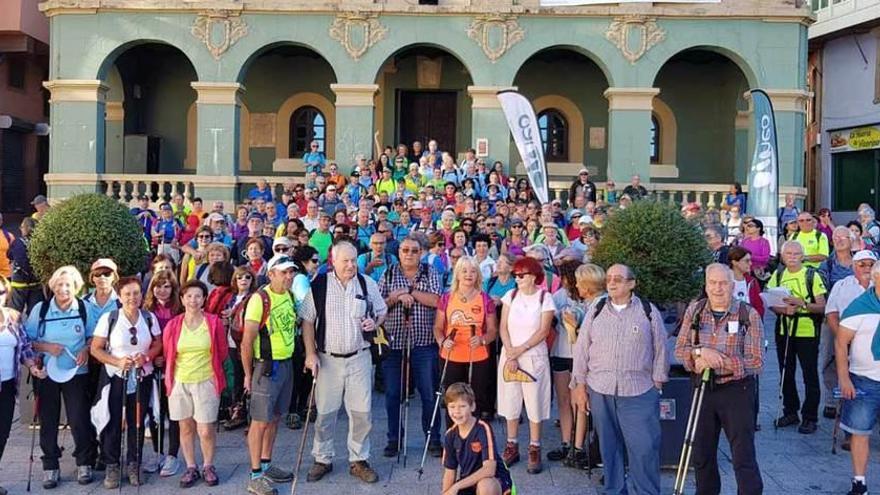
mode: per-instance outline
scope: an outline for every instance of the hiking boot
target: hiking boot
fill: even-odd
[[[294,475],[292,472],[286,471],[274,465],[270,465],[268,469],[263,472],[263,477],[274,483],[286,483],[291,481],[294,479]]]
[[[98,471],[100,472],[105,470],[106,466],[104,462],[99,459],[100,460],[97,460],[94,466],[94,471]]]
[[[303,422],[298,413],[292,413],[287,415],[286,424],[289,429],[296,430],[302,429],[303,425]]]
[[[560,447],[547,453],[547,459],[550,461],[556,462],[564,459],[569,456],[572,450],[567,443],[562,443]]]
[[[219,478],[213,465],[207,465],[203,467],[202,476],[207,486],[215,486],[219,484]]]
[[[160,473],[160,477],[168,477],[176,475],[180,468],[180,464],[179,460],[174,456],[170,455],[165,457],[163,461]]]
[[[516,463],[520,461],[520,456],[518,448],[518,443],[508,441],[502,454],[502,459],[507,466],[509,467]]]
[[[179,483],[180,488],[190,488],[198,482],[201,477],[199,472],[196,467],[187,467],[182,476]]]
[[[536,474],[540,473],[543,469],[541,459],[541,447],[537,445],[529,445],[528,450],[528,457],[527,472],[530,474]]]
[[[836,419],[837,415],[837,408],[833,406],[825,406],[823,410],[823,417],[827,419]]]
[[[247,484],[247,492],[253,495],[277,495],[278,492],[265,477],[262,476],[250,479]]]
[[[569,453],[563,461],[563,466],[571,468],[581,468],[581,465],[586,462],[586,454],[583,449],[579,449],[572,447],[569,451]]]
[[[812,420],[806,420],[806,418],[798,428],[798,433],[805,434],[814,434],[817,430],[817,422]]]
[[[60,479],[60,469],[53,469],[51,470],[45,470],[43,476],[43,480],[42,485],[43,489],[53,489],[57,487],[59,483]]]
[[[141,485],[142,477],[137,463],[129,463],[127,467],[127,475],[129,482],[131,486],[137,486]]]
[[[799,425],[800,421],[797,414],[788,414],[778,418],[775,422],[775,426],[778,428],[782,428],[795,425]]]
[[[438,458],[442,456],[443,452],[443,447],[439,439],[434,438],[429,441],[428,446],[428,451],[432,457]]]
[[[332,472],[333,466],[331,463],[326,464],[315,462],[308,472],[307,477],[307,482],[316,482],[322,479],[328,473]]]
[[[383,451],[383,456],[388,458],[398,456],[398,440],[390,440],[387,444]]]
[[[119,487],[121,474],[119,465],[107,465],[105,468],[105,477],[103,483],[103,487],[106,489],[115,489]]]
[[[3,488],[5,487],[0,486],[0,495],[7,495],[8,493],[7,489]]]
[[[350,464],[349,474],[367,483],[374,483],[379,480],[379,476],[370,466],[367,461],[357,461]]]
[[[86,465],[82,466],[77,466],[77,480],[78,484],[83,485],[87,485],[91,483],[94,479],[93,474],[93,470],[91,466]]]
[[[865,495],[868,493],[867,488],[865,483],[861,481],[857,481],[853,480],[852,483],[852,488],[847,495]]]

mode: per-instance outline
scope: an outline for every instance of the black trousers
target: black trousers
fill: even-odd
[[[491,357],[482,361],[473,363],[473,368],[471,386],[474,391],[476,402],[475,417],[479,418],[481,413],[485,412],[490,413],[494,410],[494,399],[493,378],[496,374],[496,369],[491,362]],[[441,387],[445,390],[450,385],[459,382],[468,383],[468,362],[461,363],[449,361],[447,372]],[[451,418],[446,415],[447,427],[452,426]],[[442,372],[444,360],[440,359],[438,369]]]
[[[36,304],[45,300],[43,289],[41,285],[36,285],[31,287],[12,287],[10,294],[10,307],[18,311],[24,315],[28,314]]]
[[[57,383],[49,379],[36,379],[39,400],[40,446],[43,454],[41,458],[44,471],[58,469],[62,453],[58,443],[58,427],[60,416],[61,399],[63,398],[65,409],[75,446],[73,453],[77,466],[93,466],[95,462],[97,445],[95,432],[90,419],[91,394],[87,393],[89,381],[88,374],[79,374],[66,383]]]
[[[697,495],[718,495],[721,491],[721,481],[718,469],[717,455],[720,432],[723,429],[731,448],[733,469],[737,483],[737,493],[743,495],[760,495],[763,491],[763,483],[757,462],[754,443],[755,423],[753,411],[755,407],[755,383],[754,378],[748,377],[742,380],[721,385],[716,385],[714,389],[705,393],[694,438],[693,453]]]
[[[782,387],[783,399],[783,415],[798,414],[799,409],[803,420],[817,421],[820,401],[820,384],[818,370],[819,337],[789,337],[788,342],[788,350],[787,361],[783,364],[786,342],[786,337],[777,332],[775,337],[780,373],[784,373],[784,379]],[[796,369],[799,361],[804,382],[805,396],[802,406],[796,386]]]
[[[11,379],[0,383],[0,458],[1,460],[10,434],[15,406],[15,381]]]
[[[308,407],[308,396],[311,390],[312,380],[312,375],[310,371],[304,371],[305,363],[305,348],[302,335],[295,337],[295,346],[292,358],[293,372],[293,387],[291,400],[289,409],[289,413],[300,414],[305,421],[305,414]]]
[[[149,407],[152,385],[152,374],[142,378],[138,393],[125,394],[126,384],[121,377],[114,376],[110,378],[110,389],[108,398],[109,422],[102,431],[99,438],[101,447],[101,460],[106,465],[115,465],[120,463],[121,450],[123,394],[125,400],[126,434],[126,464],[142,461],[142,453],[145,434],[144,421]],[[141,409],[140,426],[136,417],[136,396],[140,403]]]

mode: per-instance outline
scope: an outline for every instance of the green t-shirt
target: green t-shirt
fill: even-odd
[[[262,290],[268,294],[270,302],[269,309],[270,314],[266,321],[266,325],[269,337],[273,360],[283,360],[292,357],[295,341],[294,342],[296,319],[295,303],[291,293],[287,292],[278,294],[267,287]],[[245,312],[245,320],[260,323],[263,315],[263,303],[260,294],[254,294],[249,299]],[[254,342],[254,357],[260,360],[260,338],[258,334]]]
[[[793,239],[803,246],[804,256],[821,255],[829,256],[829,247],[828,237],[816,230],[809,232],[799,232]],[[819,268],[820,262],[812,262],[804,261],[802,265],[814,268]]]
[[[786,268],[779,277],[779,281],[777,284],[777,274],[771,276],[767,286],[768,288],[779,287],[784,287],[788,288],[792,296],[800,298],[809,303],[813,302],[808,297],[806,282],[807,268],[805,264],[799,271],[792,273]],[[814,337],[817,335],[815,326],[811,318],[809,312],[805,309],[801,309],[798,314],[799,315],[797,329],[793,336],[800,337]],[[813,275],[813,297],[823,296],[827,291],[821,277],[818,272]],[[781,328],[780,333],[786,330]]]
[[[316,229],[312,234],[309,240],[309,245],[317,250],[320,262],[322,263],[326,262],[333,239],[332,233],[328,232],[322,232]]]

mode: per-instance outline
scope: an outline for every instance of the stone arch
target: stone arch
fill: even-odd
[[[288,171],[302,169],[301,159],[289,158],[290,149],[289,144],[290,120],[294,112],[301,107],[311,106],[317,109],[325,116],[325,156],[330,160],[335,157],[335,137],[336,123],[335,106],[326,98],[320,94],[309,92],[302,92],[290,96],[279,108],[276,113],[276,121],[275,152],[276,156],[274,169]]]
[[[202,81],[201,73],[199,75],[199,67],[194,62],[195,58],[194,54],[190,52],[190,46],[186,45],[182,48],[163,40],[155,39],[139,39],[122,43],[108,53],[103,59],[99,65],[96,74],[96,78],[100,80],[106,80],[109,72],[114,65],[119,56],[132,49],[145,45],[153,44],[164,45],[173,48],[182,54],[188,62],[196,75],[196,81]]]
[[[189,107],[187,113],[187,122],[186,157],[183,166],[184,170],[190,170],[195,171],[197,167],[197,105],[194,101]],[[250,148],[250,112],[246,105],[242,103],[240,106],[239,132],[240,136],[239,161],[239,171],[251,171]]]
[[[672,110],[659,96],[655,96],[653,100],[653,108],[652,112],[658,123],[660,128],[660,152],[659,163],[652,165],[652,177],[661,177],[678,176],[678,170],[676,166],[677,160],[677,137],[678,127],[675,115]]]
[[[568,124],[568,146],[569,152],[568,161],[574,163],[584,163],[584,144],[585,126],[582,113],[575,103],[566,97],[559,95],[551,94],[539,97],[532,102],[536,115],[548,109],[554,109],[560,112],[565,118]]]
[[[334,82],[338,80],[338,72],[337,68],[328,57],[314,46],[310,44],[298,41],[286,40],[275,40],[261,46],[249,54],[242,62],[235,77],[235,81],[239,83],[243,83],[248,71],[255,60],[262,55],[271,51],[272,49],[285,46],[294,46],[306,49],[314,53],[323,59],[330,67],[333,74]]]
[[[514,79],[526,63],[536,55],[542,52],[553,50],[565,50],[573,52],[583,56],[595,64],[603,74],[609,87],[614,87],[614,81],[612,72],[601,57],[581,46],[566,44],[557,44],[555,45],[539,46],[529,52],[522,54],[516,61],[511,61],[511,65],[515,64],[516,69],[513,71]],[[513,78],[510,83],[513,84]]]
[[[378,81],[386,67],[389,60],[402,53],[415,50],[421,47],[431,48],[442,51],[458,60],[473,80],[473,72],[470,65],[465,57],[464,57],[453,48],[442,44],[425,42],[418,42],[399,46],[384,57],[378,67],[366,73],[374,73],[373,81]]]
[[[755,71],[747,59],[738,53],[728,48],[721,46],[702,44],[695,44],[691,46],[682,47],[669,55],[657,63],[652,69],[650,80],[654,82],[654,86],[656,86],[656,80],[660,72],[667,62],[684,52],[698,50],[713,52],[728,59],[739,68],[750,87],[754,88],[759,86],[759,80]]]

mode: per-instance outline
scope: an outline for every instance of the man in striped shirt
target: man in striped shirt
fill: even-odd
[[[599,301],[584,320],[573,353],[572,401],[579,411],[592,412],[598,434],[605,475],[604,488],[607,495],[627,494],[626,479],[633,485],[629,492],[644,495],[660,495],[660,458],[661,432],[659,416],[659,401],[661,385],[668,380],[668,363],[666,351],[667,336],[662,317],[656,307],[633,294],[636,284],[635,275],[629,267],[620,264],[611,266],[606,275],[607,299]],[[624,464],[624,448],[629,462],[628,476]]]
[[[755,377],[760,374],[763,364],[763,351],[761,345],[763,331],[761,318],[755,309],[733,298],[734,283],[733,272],[725,265],[716,263],[707,267],[705,277],[707,299],[693,302],[685,313],[675,349],[675,356],[691,372],[701,374],[707,367],[712,370],[711,385],[707,386],[694,438],[693,459],[698,494],[716,494],[721,492],[721,481],[718,470],[717,453],[719,434],[722,427],[730,443],[738,493],[762,493],[763,484],[756,458],[754,442],[755,422]]]

